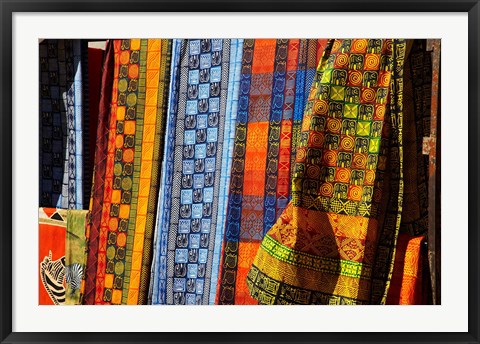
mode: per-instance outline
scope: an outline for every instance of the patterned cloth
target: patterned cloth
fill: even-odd
[[[83,180],[84,188],[84,204],[85,206],[89,205],[91,198],[93,176],[93,172],[95,164],[95,154],[97,135],[97,127],[98,123],[101,98],[103,72],[105,53],[105,51],[101,49],[88,48],[88,79],[83,83],[88,85],[88,94],[84,98],[84,103],[85,107],[88,107],[88,121],[84,120],[84,127],[87,132],[88,130],[88,141],[85,141],[84,150],[84,176]]]
[[[65,257],[66,295],[66,304],[82,304],[84,288],[85,271],[87,244],[86,236],[89,229],[90,221],[89,210],[68,210],[67,216],[66,239]]]
[[[414,236],[427,234],[428,228],[428,155],[423,155],[422,149],[423,137],[430,137],[431,92],[432,80],[431,52],[426,52],[426,40],[414,40],[409,57],[405,62],[404,75],[404,127],[404,144],[406,153],[404,160],[404,181],[405,185],[404,196],[404,204],[400,231]]]
[[[86,40],[46,40],[40,44],[40,208],[40,304],[423,304],[428,302],[428,273],[424,245],[428,227],[428,157],[422,154],[422,140],[430,131],[431,57],[424,40],[411,40],[407,50],[404,40],[360,39],[321,40],[313,39],[129,39],[107,41],[106,51],[87,52]]]
[[[52,208],[39,208],[39,235],[40,241],[39,250],[40,283],[39,304],[44,305],[78,305],[82,303],[82,291],[84,276],[86,252],[86,234],[88,230],[89,214],[88,210],[68,210]]]
[[[98,260],[98,251],[99,237],[103,206],[103,197],[105,190],[106,164],[108,149],[108,141],[110,121],[110,105],[112,97],[114,65],[114,52],[113,41],[108,41],[106,47],[101,83],[97,125],[96,128],[96,138],[94,159],[93,182],[89,209],[91,212],[91,226],[88,235],[88,253],[86,267],[85,291],[83,300],[84,304],[94,304],[96,288],[96,276]]]
[[[319,65],[316,76],[305,111],[292,181],[292,200],[263,240],[248,275],[247,283],[252,296],[263,304],[384,304],[393,267],[396,240],[400,223],[403,191],[402,97],[403,85],[403,64],[405,45],[403,40],[356,39],[330,40]]]
[[[81,40],[45,40],[39,45],[40,67],[40,166],[40,206],[47,207],[55,207],[67,209],[84,209],[84,189],[83,180],[84,168],[83,164],[84,156],[84,146],[88,144],[87,133],[83,131],[84,121],[88,119],[88,108],[84,108],[83,99],[87,86],[84,82],[88,59],[86,42]]]
[[[151,303],[156,304],[208,304],[209,300],[218,216],[221,173],[228,170],[223,159],[231,128],[231,111],[233,104],[228,105],[229,110],[227,118],[227,102],[234,102],[236,98],[228,93],[228,86],[236,82],[228,78],[235,76],[230,71],[231,58],[238,59],[238,41],[226,39],[175,40],[174,55],[172,59],[174,63],[170,93],[170,105],[167,143],[162,184],[162,192],[159,203],[156,249],[157,254],[153,268],[153,280],[151,286]],[[228,128],[226,137],[224,128]]]
[[[39,275],[39,305],[65,304],[65,253],[66,231],[66,224],[67,210],[51,208],[39,208]]]
[[[405,305],[414,304],[426,304],[425,290],[423,278],[425,251],[422,247],[425,238],[424,236],[412,237],[408,234],[404,233],[400,233],[398,238],[395,257],[394,266],[390,289],[389,288],[386,304],[394,305],[395,304]]]
[[[213,255],[212,271],[209,303],[214,304],[216,297],[217,283],[220,266],[220,262],[222,246],[221,244],[224,234],[229,189],[230,185],[231,169],[233,158],[233,151],[236,132],[236,126],[238,107],[241,70],[243,51],[243,39],[231,40],[231,52],[229,72],[229,79],[224,140],[227,144],[224,143],[224,147],[222,157],[222,168],[220,178],[220,184],[217,226],[215,240],[215,247]]]
[[[153,228],[158,192],[158,184],[166,110],[165,106],[166,100],[164,85],[168,82],[171,41],[154,39],[132,39],[113,41],[114,65],[112,95],[108,133],[108,146],[105,161],[105,173],[98,182],[103,183],[103,196],[94,192],[92,204],[102,204],[102,209],[98,239],[95,304],[134,304],[146,302],[153,235]],[[98,226],[98,219],[92,225]]]
[[[249,40],[244,42],[234,153],[223,248],[222,261],[219,274],[216,304],[251,304],[257,302],[249,296],[245,280],[256,252],[265,233],[274,223],[289,201],[290,196],[291,156],[295,154],[304,107],[313,79],[317,63],[326,44],[326,40]]]
[[[427,251],[423,245],[428,231],[428,188],[427,171],[429,155],[423,155],[422,148],[423,137],[428,137],[430,133],[430,111],[432,78],[431,53],[426,51],[426,40],[413,40],[411,51],[405,62],[404,69],[404,93],[403,97],[404,109],[403,113],[404,119],[403,129],[404,133],[404,203],[401,222],[391,286],[387,298],[387,304],[428,304],[428,277],[423,279],[423,275],[427,269]]]
[[[161,295],[164,295],[166,278],[166,243],[170,218],[171,197],[172,191],[175,138],[176,112],[178,99],[178,95],[180,56],[181,40],[173,40],[172,45],[171,70],[169,89],[169,102],[167,112],[166,132],[164,158],[162,164],[161,192],[159,196],[157,215],[157,220],[155,229],[154,258],[152,264],[151,279],[148,302],[151,305],[153,300],[158,304],[158,290],[162,291]]]

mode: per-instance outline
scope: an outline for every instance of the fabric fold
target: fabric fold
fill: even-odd
[[[113,41],[109,40],[106,45],[106,49],[103,62],[101,84],[98,109],[98,117],[96,127],[96,133],[93,174],[92,188],[89,208],[91,212],[91,224],[88,239],[85,286],[84,296],[83,300],[84,304],[94,304],[99,241],[100,227],[102,218],[103,198],[105,190],[106,170],[106,166],[108,150],[108,140],[110,120],[110,104],[112,99],[114,66],[114,52]]]
[[[393,267],[393,260],[401,216],[403,189],[402,96],[403,66],[405,42],[400,40],[356,39],[330,40],[320,61],[304,114],[292,181],[292,200],[275,224],[267,233],[261,244],[247,278],[248,287],[252,296],[262,304],[380,304],[385,302]]]
[[[219,205],[219,197],[224,148],[228,143],[229,135],[225,136],[225,127],[231,128],[226,117],[230,69],[231,39],[177,40],[174,59],[176,75],[171,85],[171,100],[169,114],[170,118],[169,125],[172,129],[168,134],[166,145],[165,177],[163,181],[157,223],[156,255],[151,292],[153,304],[209,304]]]
[[[286,206],[290,198],[291,156],[295,155],[298,138],[298,131],[303,115],[303,109],[316,69],[318,51],[322,53],[327,40],[248,39],[244,41],[236,131],[224,237],[222,241],[222,257],[218,278],[216,298],[216,304],[255,304],[256,300],[250,297],[245,280],[258,248],[265,234]]]
[[[105,158],[105,173],[99,178],[104,180],[103,194],[94,195],[93,204],[97,203],[102,205],[98,242],[96,275],[95,304],[132,304],[145,303],[147,298],[148,273],[143,266],[150,265],[151,250],[153,238],[153,219],[155,215],[159,175],[158,170],[161,159],[161,147],[166,113],[165,102],[164,82],[170,71],[169,54],[170,41],[157,39],[113,40],[114,60],[112,96],[111,100],[107,152]]]
[[[86,42],[81,40],[64,40],[48,39],[39,44],[40,72],[40,150],[39,154],[40,162],[39,206],[44,207],[54,207],[66,209],[84,209],[83,199],[84,147],[88,147],[88,132],[84,131],[83,119],[88,118],[88,109],[84,105],[84,93],[88,92],[86,72],[88,59]]]

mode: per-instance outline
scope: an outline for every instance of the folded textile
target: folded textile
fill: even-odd
[[[395,249],[401,217],[403,190],[403,159],[402,118],[403,67],[405,44],[404,40],[378,39],[344,39],[330,41],[320,61],[303,118],[302,131],[297,151],[292,184],[292,200],[275,224],[265,235],[247,277],[247,282],[251,295],[262,304],[381,304],[385,303],[392,272]]]

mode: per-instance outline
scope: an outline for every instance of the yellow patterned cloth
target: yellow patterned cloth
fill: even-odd
[[[292,200],[275,224],[264,237],[248,275],[247,282],[251,295],[262,304],[384,304],[392,272],[396,241],[400,224],[403,190],[402,96],[403,86],[403,64],[405,52],[405,40],[344,39],[330,40],[320,61],[305,111],[297,151],[292,182]]]

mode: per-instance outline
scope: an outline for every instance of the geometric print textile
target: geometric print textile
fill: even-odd
[[[429,297],[428,269],[426,243],[426,237],[428,229],[428,176],[429,156],[423,154],[422,147],[423,137],[429,137],[430,131],[431,94],[432,80],[431,52],[426,51],[426,40],[412,40],[410,52],[404,66],[404,94],[403,98],[404,108],[404,150],[411,153],[404,156],[404,203],[397,245],[391,286],[387,296],[387,304],[430,304]]]
[[[157,213],[161,220],[157,222],[157,234],[156,249],[158,253],[153,267],[155,279],[152,285],[152,304],[209,304],[212,269],[216,233],[219,198],[219,190],[222,168],[223,147],[228,144],[229,136],[225,137],[225,124],[228,95],[231,39],[193,39],[176,41],[176,54],[172,58],[174,62],[172,70],[176,75],[172,75],[171,96],[169,115],[173,121],[168,134],[176,133],[173,140],[167,138],[165,152],[166,175],[171,181],[171,188],[165,187],[159,204],[170,205]]]
[[[86,40],[43,40],[39,45],[40,71],[39,304],[130,305],[157,304],[166,305],[349,304],[428,304],[432,302],[427,250],[429,223],[429,156],[424,153],[424,138],[430,136],[432,56],[426,40],[378,39],[118,39],[108,40],[105,49],[89,59]]]
[[[66,209],[84,209],[83,169],[84,151],[88,144],[88,135],[83,129],[85,121],[88,121],[88,109],[84,105],[84,94],[89,91],[84,80],[89,80],[86,76],[88,62],[86,41],[80,40],[66,40],[46,39],[39,44],[40,72],[40,130],[39,134],[40,144],[39,156],[40,160],[40,197],[39,201],[40,207],[54,207]]]
[[[89,208],[91,213],[90,230],[88,234],[88,239],[87,258],[85,276],[85,287],[83,300],[84,304],[90,305],[94,303],[96,288],[96,278],[98,258],[98,251],[100,227],[102,218],[103,200],[105,188],[106,168],[106,164],[108,149],[108,140],[110,129],[110,107],[112,95],[114,66],[114,52],[113,43],[110,39],[106,45],[103,63],[103,71],[101,80],[100,95],[96,132],[93,178],[92,188]]]
[[[393,259],[400,221],[403,191],[402,160],[402,85],[405,44],[403,40],[345,39],[330,40],[321,59],[305,110],[293,174],[291,202],[263,239],[247,278],[247,282],[251,295],[262,304],[384,304],[393,267]]]
[[[217,287],[216,304],[254,304],[258,302],[250,297],[246,283],[247,274],[266,231],[271,227],[282,212],[290,199],[291,171],[291,160],[295,153],[306,100],[315,74],[316,66],[328,40],[302,39],[251,39],[244,42],[240,82],[240,90],[230,186],[223,242],[223,248]]]
[[[113,40],[114,54],[114,70],[105,176],[103,180],[104,184],[103,204],[99,234],[96,279],[95,304],[138,304],[141,295],[140,302],[146,303],[149,273],[153,235],[154,216],[157,202],[160,155],[166,114],[164,89],[165,79],[169,74],[169,54],[171,41],[156,39]]]

